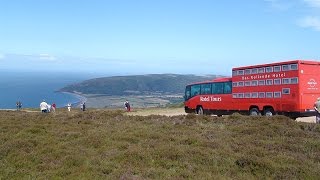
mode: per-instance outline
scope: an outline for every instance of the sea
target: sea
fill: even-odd
[[[49,104],[55,103],[58,108],[65,107],[69,102],[74,106],[85,100],[85,98],[78,95],[69,93],[59,92],[59,90],[67,85],[80,82],[87,79],[93,78],[93,74],[75,73],[69,73],[41,72],[5,72],[1,71],[0,74],[0,109],[16,109],[16,102],[19,101],[22,103],[22,108],[39,108],[39,104],[44,100]]]

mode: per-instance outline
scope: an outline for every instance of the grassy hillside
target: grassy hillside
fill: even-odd
[[[56,113],[44,114],[37,112],[12,112],[0,111],[0,179],[158,179],[223,179],[227,178],[236,179],[318,179],[320,175],[320,126],[316,124],[298,123],[281,116],[276,116],[271,118],[234,115],[226,117],[183,115],[170,117],[153,115],[147,116],[128,116],[121,111],[93,110],[82,112],[73,110],[69,113],[65,110],[59,109]]]
[[[187,75],[169,74],[151,74],[149,75],[123,76],[118,76],[99,78],[87,80],[79,83],[70,85],[61,89],[61,91],[72,92],[80,92],[84,94],[92,94],[117,95],[138,95],[161,94],[180,94],[184,93],[184,89],[187,84],[200,81],[213,79],[217,77],[216,75],[204,76]]]

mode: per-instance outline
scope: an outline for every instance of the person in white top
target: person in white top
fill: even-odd
[[[71,104],[69,102],[67,105],[68,111],[71,111]]]
[[[46,113],[47,111],[48,105],[45,101],[44,99],[40,104],[40,108],[42,112],[42,113]]]

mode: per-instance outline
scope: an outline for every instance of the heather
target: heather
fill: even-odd
[[[170,117],[157,115],[139,116],[131,116],[120,110],[90,109],[84,112],[73,110],[69,113],[64,109],[58,109],[56,113],[42,114],[38,112],[28,112],[0,111],[0,179],[271,179],[318,179],[320,175],[320,126],[316,124],[297,122],[282,116],[267,117],[252,117],[236,114],[224,117],[188,115],[179,115]]]

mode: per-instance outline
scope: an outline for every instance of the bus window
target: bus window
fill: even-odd
[[[224,83],[213,83],[212,86],[212,94],[223,94],[223,89]]]
[[[281,70],[281,66],[274,66],[274,72],[280,72]]]
[[[201,94],[211,94],[211,84],[202,84],[201,87]]]
[[[273,67],[266,67],[265,69],[266,73],[274,72],[273,71]]]
[[[297,70],[298,68],[298,64],[291,64],[290,66],[290,70]]]
[[[188,100],[191,96],[190,91],[191,87],[189,86],[187,86],[185,90],[185,100]]]
[[[265,73],[265,68],[261,67],[263,68],[259,68],[258,70],[258,73]]]
[[[191,97],[193,97],[200,94],[200,85],[199,84],[197,85],[192,85],[191,88]]]
[[[232,87],[231,89],[232,85],[231,81],[229,82],[224,82],[224,94],[231,94],[232,92]]]

